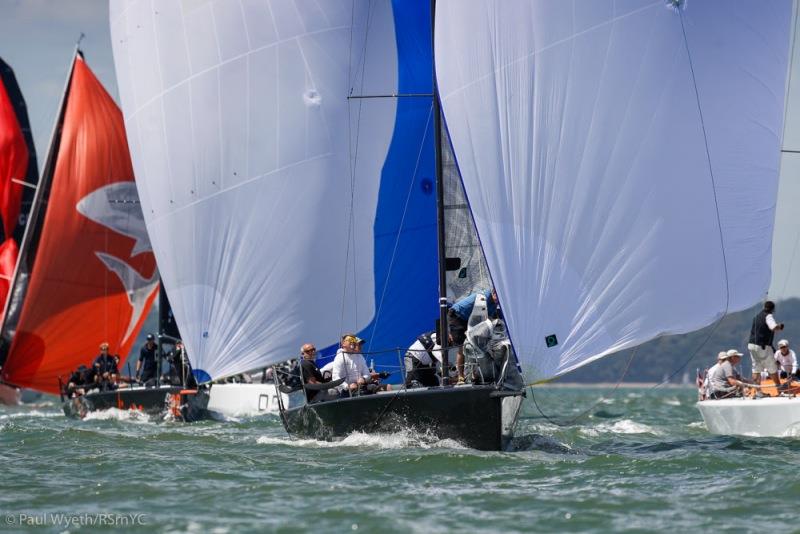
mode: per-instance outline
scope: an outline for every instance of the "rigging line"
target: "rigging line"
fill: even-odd
[[[604,400],[606,396],[602,395],[593,403],[587,408],[575,416],[569,419],[565,422],[560,422],[545,414],[536,400],[533,385],[528,386],[530,391],[532,400],[538,412],[542,415],[544,419],[553,424],[560,427],[565,427],[573,425],[576,421],[584,417]],[[632,351],[624,370],[611,392],[612,397],[613,396],[629,371],[631,364],[640,347],[635,347]]]
[[[800,150],[788,149],[782,149],[781,152],[783,153],[800,154]]]
[[[683,38],[687,53],[693,86],[695,93],[709,169],[709,174],[711,182],[716,216],[717,218],[725,279],[726,299],[724,310],[720,318],[715,322],[708,335],[692,354],[664,380],[650,388],[655,389],[667,383],[690,363],[701,349],[705,346],[725,317],[728,311],[730,303],[730,295],[729,276],[719,207],[708,141],[700,100],[691,54],[688,43],[682,12],[679,7],[679,17]]]
[[[375,316],[375,322],[373,326],[373,337],[377,329],[380,320],[382,307],[385,297],[394,262],[399,244],[400,238],[411,196],[418,172],[422,154],[424,150],[433,110],[433,105],[431,105],[427,121],[425,125],[424,134],[420,144],[413,173],[412,174],[400,222],[388,268],[386,277],[377,310]],[[371,340],[369,347],[371,349]]]
[[[694,89],[703,137],[713,195],[716,217],[718,224],[719,236],[722,255],[722,261],[725,278],[725,305],[723,315],[727,314],[730,303],[730,297],[729,274],[725,249],[724,235],[723,234],[715,182],[708,141],[708,137],[704,120],[697,83],[683,17],[683,12],[679,6],[678,13],[680,22],[692,80],[692,84]]]

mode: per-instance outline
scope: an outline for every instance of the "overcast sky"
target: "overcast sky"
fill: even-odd
[[[118,100],[109,32],[107,0],[0,0],[0,54],[14,69],[27,102],[40,165],[44,157],[75,43],[81,33],[85,33],[82,48],[89,65],[113,97]],[[800,154],[783,154],[780,190],[774,240],[772,298],[800,297],[800,200]],[[784,149],[800,150],[800,43],[795,43],[792,63],[798,67],[791,69]]]

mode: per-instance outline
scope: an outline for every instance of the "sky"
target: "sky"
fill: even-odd
[[[108,0],[0,0],[0,56],[15,69],[17,78],[26,99],[40,165],[44,157],[75,44],[81,33],[85,34],[81,46],[88,64],[112,96],[119,101],[112,56],[108,18]],[[784,153],[781,163],[781,176],[773,246],[773,277],[769,295],[776,300],[800,296],[800,181],[800,154]],[[792,54],[794,68],[790,69],[790,76],[784,137],[784,149],[800,151],[800,42],[796,42]]]

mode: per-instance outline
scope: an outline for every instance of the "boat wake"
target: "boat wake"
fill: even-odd
[[[614,434],[646,434],[659,435],[659,432],[646,424],[638,423],[629,419],[623,419],[612,424],[606,423],[602,423],[592,427],[581,428],[580,432],[586,436],[591,437],[596,437],[600,435],[609,433]]]
[[[83,419],[85,421],[106,421],[108,420],[140,422],[151,422],[151,418],[146,413],[136,410],[123,410],[116,408],[110,408],[108,409],[88,412]]]
[[[453,439],[439,439],[435,436],[409,431],[402,431],[388,434],[368,434],[361,432],[355,432],[340,440],[334,441],[324,441],[312,439],[296,439],[288,436],[282,437],[262,436],[257,439],[257,444],[278,445],[285,445],[301,447],[333,448],[340,447],[361,447],[371,449],[400,449],[411,448],[434,449],[466,449],[468,448]]]
[[[37,410],[33,410],[29,411],[24,411],[0,415],[0,420],[14,419],[21,418],[52,418],[63,417],[63,413],[59,412],[44,412]]]

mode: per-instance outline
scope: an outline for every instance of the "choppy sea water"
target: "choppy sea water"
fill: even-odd
[[[516,452],[481,452],[463,448],[453,441],[435,441],[409,434],[370,436],[355,433],[338,444],[287,438],[277,417],[186,424],[149,421],[120,412],[78,421],[64,418],[57,403],[0,409],[0,457],[2,464],[0,499],[0,529],[64,532],[103,529],[150,532],[231,532],[254,531],[374,532],[639,531],[691,529],[733,531],[762,530],[796,533],[800,490],[800,438],[748,438],[712,436],[705,429],[695,405],[694,389],[629,389],[537,388],[534,395],[542,411],[563,423],[592,406],[588,415],[564,427],[545,420],[529,398],[524,405]]]

